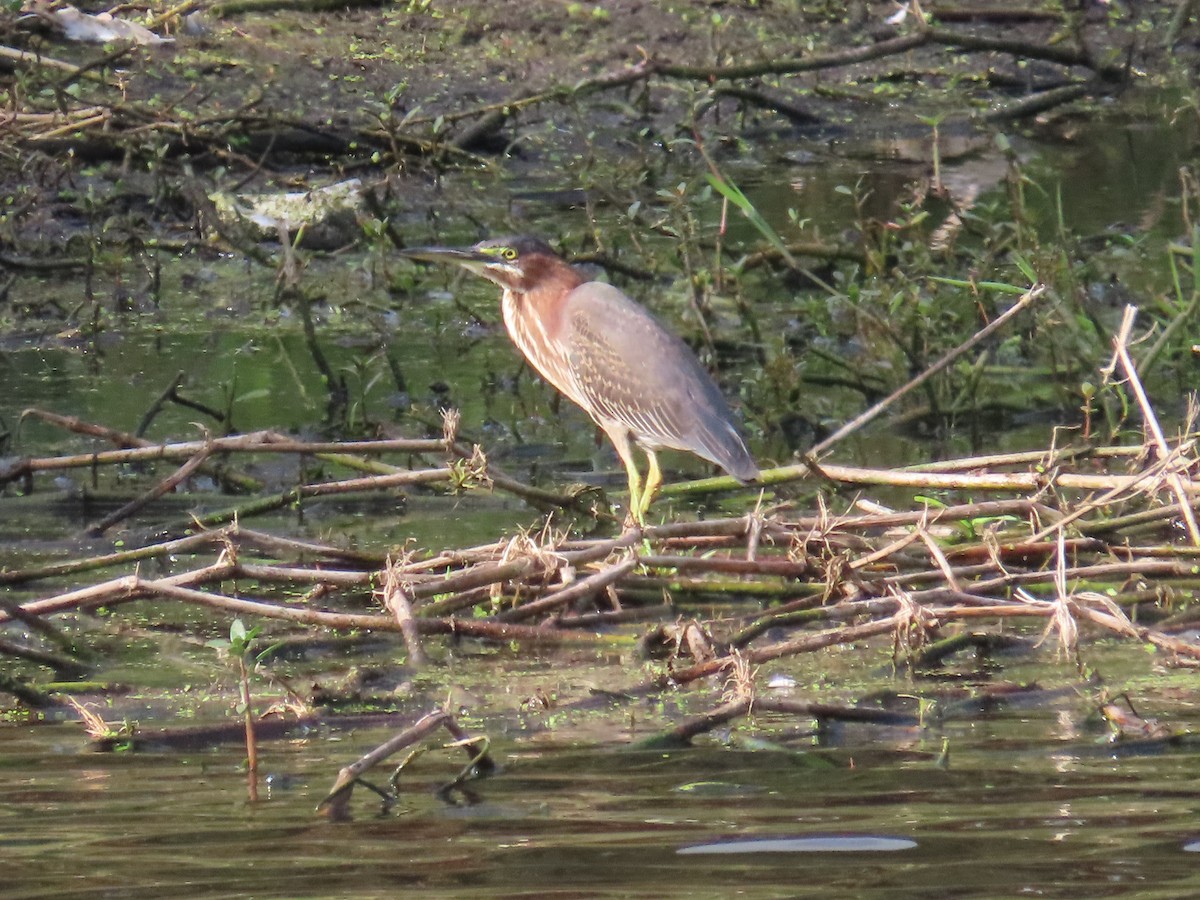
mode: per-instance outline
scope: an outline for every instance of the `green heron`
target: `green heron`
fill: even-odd
[[[591,416],[613,443],[628,473],[630,516],[640,525],[663,479],[655,452],[664,449],[687,451],[716,464],[743,483],[755,479],[759,473],[721,393],[690,349],[646,310],[610,284],[586,280],[540,239],[524,236],[483,241],[470,248],[417,247],[402,254],[414,260],[455,263],[501,286],[503,319],[512,340],[539,374]],[[648,456],[648,472],[643,483],[630,444],[637,443]]]

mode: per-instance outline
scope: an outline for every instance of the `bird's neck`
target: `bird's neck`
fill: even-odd
[[[502,307],[506,326],[515,337],[519,331],[536,328],[549,337],[556,337],[562,328],[566,297],[583,283],[583,279],[571,266],[563,265],[550,272],[542,273],[535,288],[527,290],[505,286],[502,301]]]
[[[577,275],[570,279],[565,279],[554,285],[541,281],[538,288],[532,291],[521,291],[508,287],[504,289],[501,306],[505,325],[512,340],[537,371],[553,385],[577,403],[582,402],[570,370],[569,360],[564,355],[559,338],[565,322],[566,296],[583,282]]]
[[[552,298],[542,291],[522,292],[505,287],[501,303],[504,322],[510,336],[519,349],[540,369],[542,351],[558,334],[562,325],[562,305],[549,302]]]

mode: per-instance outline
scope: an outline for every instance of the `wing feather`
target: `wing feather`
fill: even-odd
[[[641,307],[611,285],[593,282],[578,286],[567,298],[563,333],[572,379],[599,425],[624,427],[637,442],[651,449],[675,449],[691,452],[719,465],[735,476],[747,480],[757,476],[757,469],[746,448],[722,394],[688,347]]]

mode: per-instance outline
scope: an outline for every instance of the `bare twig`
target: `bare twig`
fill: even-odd
[[[1125,309],[1120,329],[1113,339],[1114,349],[1114,358],[1106,373],[1107,378],[1119,363],[1126,381],[1134,393],[1147,428],[1151,434],[1155,450],[1160,460],[1165,464],[1172,455],[1154,411],[1142,385],[1135,366],[1128,352],[1128,343],[1137,312],[1136,306],[1128,305]],[[1168,471],[1165,476],[1180,504],[1180,511],[1193,544],[1200,547],[1200,528],[1197,524],[1182,477],[1178,471]]]
[[[1028,307],[1045,292],[1045,284],[1032,287],[1007,310],[967,340],[952,350],[924,371],[827,437],[811,449],[809,455],[814,460],[837,443],[875,418],[900,398],[909,393],[1000,329],[1014,317]]]

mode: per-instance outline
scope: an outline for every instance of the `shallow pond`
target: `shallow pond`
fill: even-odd
[[[594,686],[617,691],[630,679],[629,641],[615,651],[520,657],[510,652],[448,653],[434,677],[400,689],[395,726],[326,730],[263,743],[263,799],[248,802],[241,747],[234,743],[203,751],[91,753],[77,722],[0,724],[0,812],[6,897],[374,897],[419,891],[430,896],[515,897],[1180,897],[1200,894],[1195,746],[1187,741],[1151,743],[1140,750],[1109,745],[1074,668],[1053,660],[1053,650],[1003,668],[1004,680],[1035,689],[1032,701],[909,727],[835,726],[819,734],[775,716],[703,737],[689,749],[635,750],[636,742],[709,705],[712,696],[574,709]],[[238,429],[315,430],[325,415],[327,393],[291,312],[265,312],[273,278],[231,261],[187,260],[163,274],[163,312],[114,318],[105,334],[10,337],[0,378],[0,416],[10,422],[31,405],[130,430],[179,370],[189,372],[191,391],[212,406],[230,405]],[[327,280],[331,295],[361,294],[363,308],[323,310],[320,330],[333,368],[348,378],[352,421],[437,433],[439,405],[461,407],[465,431],[487,443],[495,461],[532,480],[620,482],[613,460],[574,411],[564,413],[520,365],[497,324],[493,289],[455,281],[407,286],[401,310],[386,308],[389,265],[377,257],[311,260],[307,278]],[[1194,137],[1184,128],[1108,124],[1069,146],[1022,146],[1041,187],[1028,200],[1047,228],[1120,243],[1123,223],[1148,217],[1172,183]],[[219,719],[228,712],[229,680],[201,643],[228,627],[218,616],[173,621],[180,643],[145,649],[138,616],[116,613],[96,630],[130,650],[102,676],[133,687],[104,713],[145,726]],[[405,773],[402,799],[389,811],[360,788],[349,821],[331,822],[313,813],[340,768],[455,692],[469,731],[487,733],[501,771],[445,797],[436,793],[461,763],[443,752],[423,756]],[[284,512],[270,523],[283,532],[352,539],[366,546],[461,546],[511,532],[534,517],[517,501],[414,495],[403,513],[370,504],[312,505],[303,522]],[[746,182],[747,192],[780,229],[796,205],[834,231],[848,226],[856,182],[887,207],[909,180],[903,163],[872,161],[789,168]],[[61,476],[54,496],[5,497],[5,564],[75,555],[74,532],[90,518],[88,474]],[[951,452],[1047,446],[1051,426],[1031,408],[994,428],[954,428],[936,438],[883,424],[841,449],[846,459],[889,464]],[[1179,732],[1198,726],[1195,684],[1137,648],[1090,647],[1087,663]],[[893,678],[878,644],[777,667],[809,698],[884,689],[924,696],[944,686]],[[848,349],[852,338],[806,333],[792,294],[770,284],[756,301],[773,336]],[[946,176],[976,181],[984,204],[1001,202],[1003,165],[990,153],[947,164]],[[81,440],[30,420],[21,425],[20,452],[47,455],[83,446]],[[752,442],[761,458],[786,462],[798,447],[792,434],[751,418]],[[556,216],[579,216],[535,199],[541,186],[526,181],[505,190],[526,206],[530,226],[552,228]],[[1178,423],[1190,375],[1184,366],[1164,375],[1163,420]],[[813,395],[811,419],[837,423],[856,411],[854,398]],[[174,407],[157,420],[155,434],[187,435],[196,412]],[[750,384],[755,362],[737,349],[727,353],[726,385]],[[972,668],[945,676],[969,695],[999,674]],[[303,680],[351,667],[341,660],[313,668],[280,666],[274,674]],[[1169,282],[1164,265],[1131,288],[1149,297]],[[1009,378],[1033,397],[1044,378],[1017,365]],[[1162,246],[1178,229],[1169,223],[1131,238]],[[1149,253],[1104,257],[1135,274]],[[684,300],[669,291],[664,316],[681,322]],[[177,330],[170,307],[188,304],[192,326]],[[295,473],[266,465],[256,474],[283,484]],[[1111,322],[1121,303],[1104,299],[1096,316]],[[371,664],[396,669],[394,646]],[[169,509],[153,521],[175,521],[187,511]],[[529,697],[557,698],[536,713]],[[730,239],[754,237],[739,220]],[[1103,359],[1078,362],[1089,378]],[[186,502],[206,504],[203,484]]]
[[[378,726],[265,742],[260,751],[268,783],[258,803],[248,803],[241,748],[111,755],[87,752],[76,724],[0,728],[0,803],[5,823],[6,897],[375,897],[415,891],[431,896],[528,897],[796,896],[813,897],[1185,897],[1200,891],[1200,856],[1187,849],[1198,840],[1195,747],[1152,744],[1140,751],[1108,744],[1081,699],[1069,694],[924,728],[840,726],[814,737],[772,715],[677,750],[633,749],[633,742],[663,723],[662,710],[638,704],[620,707],[627,726],[597,725],[596,713],[548,715],[520,711],[511,685],[566,689],[572,675],[545,666],[507,671],[510,687],[485,698],[488,708],[512,706],[511,714],[467,720],[468,730],[488,733],[500,773],[442,797],[435,790],[455,775],[461,758],[437,751],[418,758],[404,773],[400,801],[388,812],[362,787],[353,796],[350,821],[333,822],[313,814],[340,768],[393,733]],[[1140,652],[1110,648],[1090,657],[1116,676],[1141,669]],[[1194,697],[1171,704],[1172,726],[1195,728],[1200,720]],[[494,679],[501,661],[482,659],[458,667]],[[1054,665],[1035,670],[1054,680]]]

